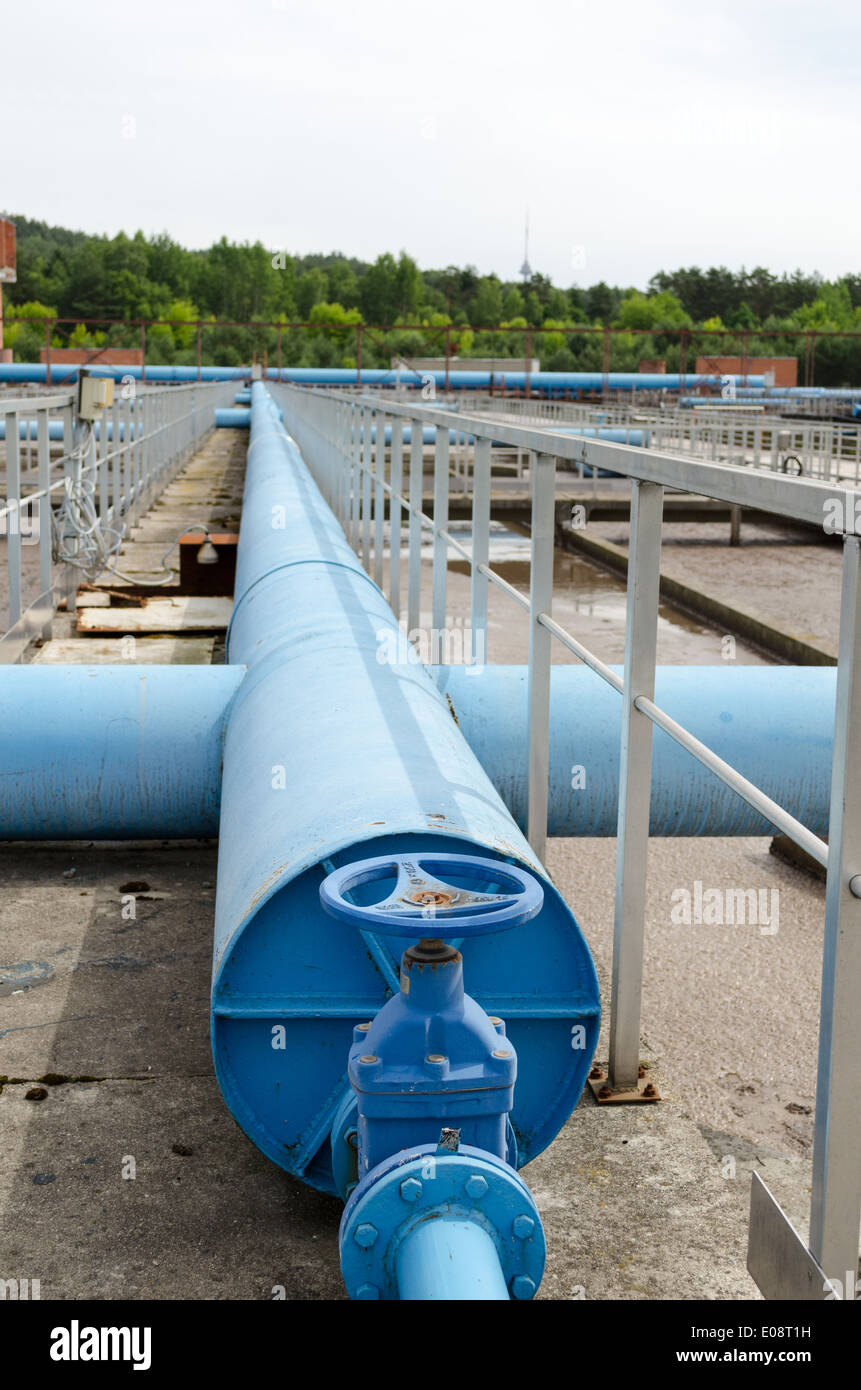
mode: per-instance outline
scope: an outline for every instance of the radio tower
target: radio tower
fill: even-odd
[[[524,284],[528,282],[532,275],[531,267],[529,263],[528,256],[529,224],[529,212],[527,207],[525,221],[525,242],[524,261],[521,267],[520,272],[523,278]]]

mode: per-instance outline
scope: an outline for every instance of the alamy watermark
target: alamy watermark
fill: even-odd
[[[692,888],[678,887],[672,890],[670,920],[673,925],[725,925],[758,926],[761,935],[775,935],[779,929],[779,888],[704,888],[702,881],[694,880]]]
[[[417,627],[409,630],[403,622],[396,628],[383,628],[376,632],[377,649],[376,658],[379,665],[423,664],[428,665],[463,665],[478,669],[486,663],[486,633],[484,629],[473,630],[471,624],[457,621],[442,628]]]

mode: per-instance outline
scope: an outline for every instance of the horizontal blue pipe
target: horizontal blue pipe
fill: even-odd
[[[198,380],[198,367],[158,364],[147,364],[145,377],[146,383],[191,383]],[[0,382],[24,382],[47,383],[47,366],[41,363],[0,363]],[[93,375],[111,378],[117,382],[128,376],[134,380],[144,380],[142,366],[134,364],[97,364],[89,367]],[[247,367],[207,367],[201,367],[199,379],[204,382],[248,379],[251,369]],[[78,364],[51,364],[51,386],[57,386],[77,382],[79,368]]]
[[[717,386],[727,378],[716,375],[707,376],[610,372],[606,379],[609,390],[678,390],[683,382],[690,389],[699,384]],[[601,393],[604,388],[605,378],[602,372],[539,372],[529,375],[529,388],[537,394],[558,395],[573,392]],[[201,367],[199,378],[197,366],[147,364],[146,380],[153,383],[234,380],[248,379],[250,367]],[[447,375],[450,390],[491,389],[525,390],[528,376],[523,372],[474,371],[458,368]],[[355,385],[358,373],[352,368],[286,368],[268,368],[266,375],[269,379],[306,384],[329,385]],[[398,380],[403,385],[421,386],[430,378],[442,389],[447,383],[444,369],[418,373],[407,370],[364,368],[359,375],[362,384],[394,386]],[[0,382],[46,382],[47,365],[32,363],[0,363]],[[142,367],[136,365],[98,364],[91,369],[102,377],[143,379]],[[77,380],[78,365],[52,363],[51,382],[56,385]],[[764,385],[763,375],[730,378],[751,387]]]
[[[836,677],[834,667],[663,666],[657,669],[655,702],[716,753],[817,834],[828,831]],[[621,696],[586,667],[554,666],[551,677],[549,833],[554,836],[611,836],[616,834],[621,726]],[[441,666],[433,672],[467,740],[520,827],[527,823],[528,670],[511,666]],[[650,833],[657,836],[754,835],[769,833],[769,824],[659,728],[654,730]]]
[[[18,420],[19,439],[38,440],[38,422],[34,420]],[[48,423],[48,438],[54,442],[61,442],[64,438],[64,420],[52,419]],[[112,440],[114,436],[113,422],[109,419],[107,422],[95,421],[93,427],[95,438],[100,440],[104,423],[107,423],[107,440]],[[144,427],[142,423],[132,422],[130,439],[143,434]],[[0,440],[6,440],[6,424],[5,419],[0,418]],[[125,439],[125,421],[119,421],[119,440]]]
[[[727,378],[717,375],[698,376],[694,375],[630,373],[610,373],[606,376],[609,390],[678,390],[683,382],[690,388],[698,385],[720,386]],[[537,394],[561,394],[567,391],[595,393],[603,391],[605,378],[602,372],[539,372],[529,374],[529,388]],[[448,389],[491,389],[526,390],[527,374],[521,371],[504,372],[472,371],[458,368],[448,373]],[[350,385],[356,383],[357,373],[353,368],[284,368],[270,368],[266,375],[271,379],[300,384],[325,385]],[[432,379],[438,388],[445,388],[447,374],[442,370],[417,371],[375,368],[361,370],[361,384],[382,386],[399,384],[419,387]],[[749,375],[745,379],[748,385],[764,385],[764,376]],[[729,378],[741,382],[741,376]]]
[[[737,391],[734,397],[710,396],[682,396],[678,404],[684,407],[694,407],[707,405],[711,407],[724,407],[730,410],[735,406],[755,404],[767,408],[771,400],[782,405],[789,403],[802,403],[809,399],[821,400],[852,401],[856,411],[861,390],[845,390],[826,391],[818,388],[812,391],[797,391],[791,387],[773,391]],[[799,429],[803,424],[816,422],[802,420],[798,422]],[[792,427],[792,420],[786,419],[786,428]]]
[[[216,408],[215,413],[215,423],[216,427],[249,429],[250,425],[250,409],[246,408]]]
[[[126,664],[89,666],[9,665],[0,667],[0,839],[162,838],[216,835],[220,798],[221,758],[228,713],[244,674],[242,666],[139,666],[130,661]]]
[[[420,1222],[399,1246],[396,1259],[396,1274],[400,1301],[509,1301],[509,1295],[496,1247],[492,1238],[480,1224],[454,1213],[449,1216],[438,1216]]]
[[[567,427],[552,425],[550,427],[552,433],[595,438],[605,441],[639,447],[649,447],[650,441],[650,431],[636,428],[614,427],[601,427],[597,428],[585,426]]]
[[[599,438],[611,442],[648,448],[650,433],[641,429],[578,427],[564,427],[555,425],[551,427],[553,433]],[[424,425],[422,432],[423,444],[431,444],[435,443],[437,427],[433,425]],[[458,437],[463,437],[464,431],[449,429],[449,444],[456,444]],[[410,443],[412,439],[412,426],[408,424],[403,426],[403,438],[405,443]],[[386,425],[384,439],[387,446],[391,444],[392,434],[392,426]],[[370,432],[371,442],[375,444],[377,436],[377,427],[372,424]],[[364,426],[360,426],[358,432],[359,443],[364,441]],[[495,447],[511,447],[500,441],[493,441]],[[469,443],[474,443],[474,436],[468,432],[465,437]],[[218,415],[231,413],[216,411],[216,423],[222,423],[218,419]]]
[[[237,692],[244,668],[137,666],[131,664],[94,667],[0,666],[0,770],[0,832],[0,839],[217,835],[221,793],[221,745],[228,709]],[[835,670],[822,667],[721,667],[659,667],[656,675],[657,702],[818,834],[828,829]],[[560,836],[615,835],[621,698],[590,671],[578,666],[556,666],[551,679],[550,834]],[[430,669],[487,775],[521,827],[526,823],[526,668],[441,666]],[[765,833],[765,822],[659,730],[655,730],[651,829],[654,835],[745,835]],[[79,755],[68,757],[69,718],[73,718]],[[573,765],[584,767],[586,787],[571,788]],[[129,766],[147,770],[136,779],[126,778]],[[183,768],[194,768],[193,785],[183,782]],[[28,736],[32,710],[39,719]],[[113,774],[103,777],[103,758]]]

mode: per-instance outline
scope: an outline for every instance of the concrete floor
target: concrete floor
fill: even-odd
[[[5,1277],[40,1279],[42,1298],[235,1298],[342,1299],[336,1240],[341,1203],[314,1192],[270,1164],[231,1120],[212,1075],[208,1039],[208,1001],[216,847],[209,842],[164,844],[1,846],[0,877],[6,888],[0,918],[4,962],[20,965],[0,999],[0,1053],[6,1074],[0,1096],[0,1273]],[[547,1227],[549,1254],[541,1298],[739,1298],[755,1296],[745,1269],[746,1182],[725,1180],[720,1160],[690,1118],[667,1073],[670,1099],[658,1107],[605,1110],[586,1097],[550,1149],[525,1169]],[[135,920],[123,918],[123,891],[137,893]]]
[[[739,546],[727,545],[728,526],[718,523],[664,523],[661,567],[675,577],[724,602],[755,611],[763,620],[785,627],[797,637],[812,640],[836,654],[839,631],[842,549],[838,539],[781,526],[743,521]],[[589,534],[625,547],[629,543],[627,522],[589,522]]]

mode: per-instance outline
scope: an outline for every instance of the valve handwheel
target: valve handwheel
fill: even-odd
[[[348,865],[330,872],[319,888],[321,905],[329,915],[366,930],[408,938],[462,938],[513,928],[535,917],[542,907],[544,892],[539,880],[526,870],[487,857],[435,853],[380,856]],[[395,877],[395,889],[379,902],[363,905],[351,901],[350,895],[361,887]],[[460,882],[456,884],[447,881],[447,875]]]

